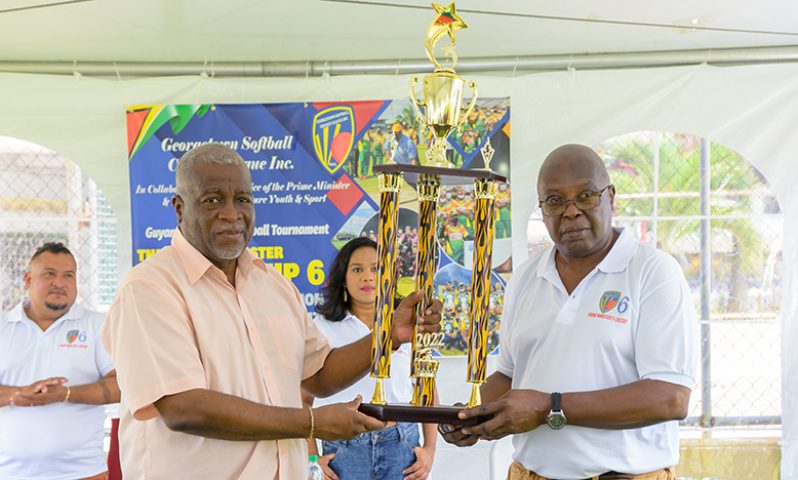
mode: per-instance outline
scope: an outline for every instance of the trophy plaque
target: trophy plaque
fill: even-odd
[[[475,201],[474,243],[469,320],[468,370],[466,380],[472,384],[468,407],[480,405],[479,387],[485,381],[487,348],[491,262],[493,237],[494,201],[498,183],[506,182],[506,178],[491,171],[489,164],[494,152],[489,141],[481,151],[485,165],[484,169],[468,170],[453,168],[446,156],[449,135],[461,126],[476,104],[477,92],[475,81],[467,83],[473,92],[467,107],[462,104],[467,81],[456,74],[455,32],[469,26],[457,15],[454,4],[445,7],[432,3],[437,15],[428,28],[425,40],[425,50],[435,69],[423,78],[423,102],[416,99],[415,88],[420,79],[413,77],[410,87],[410,96],[417,113],[433,137],[424,165],[395,164],[392,160],[373,169],[378,175],[380,199],[378,246],[377,308],[372,342],[370,375],[376,379],[375,391],[371,402],[361,404],[360,411],[383,420],[456,424],[476,424],[486,419],[478,418],[463,421],[456,416],[463,406],[434,406],[435,382],[439,361],[431,353],[443,345],[443,333],[413,333],[410,371],[414,381],[412,404],[387,404],[383,380],[390,377],[390,361],[393,348],[391,336],[397,275],[396,264],[396,242],[398,222],[398,197],[403,178],[417,185],[419,208],[418,246],[415,290],[423,290],[425,301],[418,304],[416,316],[422,315],[434,296],[433,282],[436,271],[436,221],[441,185],[457,185],[473,181]],[[451,65],[444,67],[437,61],[434,50],[436,44],[445,35],[449,35]],[[396,140],[392,138],[390,158],[396,154]]]

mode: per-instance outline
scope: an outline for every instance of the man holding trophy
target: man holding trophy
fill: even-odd
[[[439,426],[445,440],[464,447],[481,439],[492,440],[513,434],[514,453],[509,480],[582,479],[619,479],[676,480],[673,468],[678,462],[678,420],[687,417],[689,396],[695,380],[697,354],[696,327],[690,292],[678,262],[660,250],[640,244],[629,230],[611,226],[615,191],[602,160],[592,149],[579,145],[565,145],[554,150],[543,162],[537,183],[543,219],[555,246],[521,265],[512,276],[505,298],[498,369],[482,387],[483,405],[460,412],[461,421],[491,414],[493,418],[472,427]]]

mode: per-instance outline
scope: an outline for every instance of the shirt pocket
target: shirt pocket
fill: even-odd
[[[287,315],[264,315],[263,324],[260,330],[261,339],[267,358],[279,360],[280,365],[294,372],[301,372],[304,359],[304,336],[295,319]]]

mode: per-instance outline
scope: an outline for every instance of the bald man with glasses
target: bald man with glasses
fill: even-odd
[[[689,289],[679,264],[668,254],[639,242],[629,228],[612,227],[615,190],[602,160],[592,149],[582,145],[564,145],[554,150],[543,162],[537,184],[542,217],[554,246],[521,265],[514,273],[506,292],[497,370],[481,388],[483,405],[462,411],[463,418],[492,414],[492,419],[471,427],[439,426],[446,441],[462,446],[513,435],[514,454],[508,480],[585,479],[676,480],[673,467],[678,463],[678,420],[687,417],[690,392],[695,383],[697,357],[696,322]]]

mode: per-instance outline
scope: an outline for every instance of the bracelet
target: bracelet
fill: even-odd
[[[310,416],[310,431],[308,437],[309,438],[313,438],[314,436],[315,425],[315,421],[312,407],[309,406],[308,409]]]
[[[66,386],[67,391],[66,394],[65,398],[63,399],[62,403],[66,403],[69,399],[71,394],[71,388],[68,386]]]

